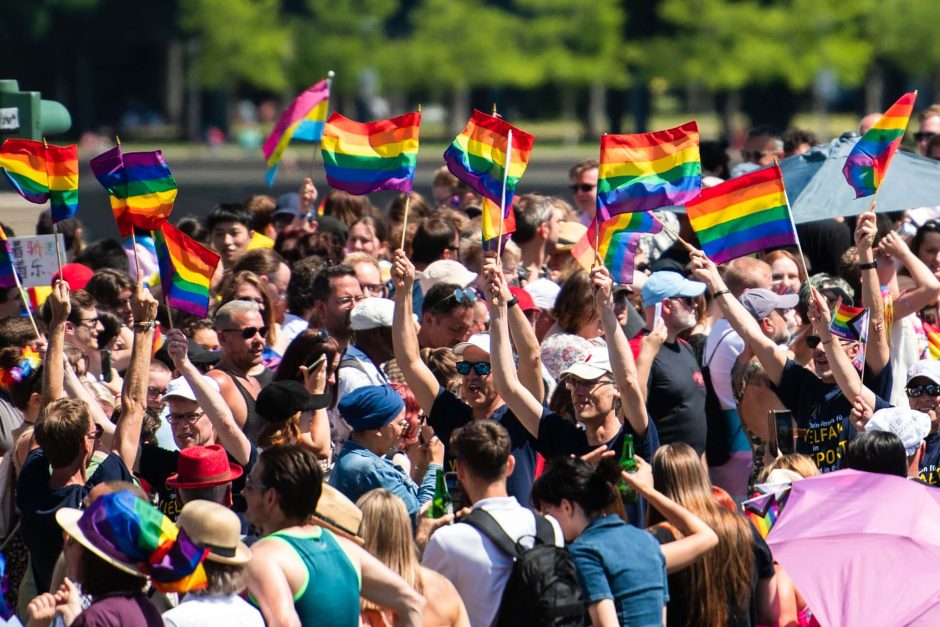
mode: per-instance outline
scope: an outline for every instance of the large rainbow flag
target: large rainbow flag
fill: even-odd
[[[652,210],[666,206],[681,205],[693,199],[700,193],[702,176],[699,149],[699,133],[695,120],[671,129],[641,134],[619,135],[602,135],[597,188],[597,212],[603,222],[620,213]]]
[[[572,255],[585,270],[589,270],[594,265],[595,257],[594,252],[595,232],[597,232],[597,252],[604,266],[608,268],[615,282],[622,284],[633,284],[635,254],[640,237],[645,233],[659,233],[663,226],[647,212],[632,212],[617,215],[597,226],[596,219],[589,225],[585,234],[572,249]]]
[[[857,198],[874,194],[880,185],[895,154],[902,141],[917,95],[916,91],[905,94],[886,111],[878,120],[857,142],[847,158],[843,169],[843,173],[847,181],[855,190]]]
[[[698,198],[686,204],[687,214],[705,253],[716,263],[720,264],[742,256],[762,251],[768,248],[793,245],[797,244],[797,238],[790,215],[782,176],[779,166],[775,165],[749,173],[703,190]]]
[[[330,80],[324,79],[301,93],[288,107],[283,113],[264,142],[262,147],[268,169],[265,175],[265,180],[269,186],[273,186],[282,155],[292,140],[311,142],[320,141],[323,134],[329,104]]]
[[[135,227],[148,231],[157,230],[166,220],[173,208],[177,192],[176,184],[161,151],[124,153],[119,145],[91,159],[90,166],[99,183],[108,191],[113,212],[121,235],[129,236]]]
[[[190,238],[171,224],[165,222],[153,234],[160,272],[160,281],[167,305],[202,318],[207,317],[209,302],[210,282],[220,260],[219,255]]]
[[[50,200],[53,221],[57,222],[71,218],[76,214],[78,206],[78,180],[79,174],[77,145],[57,146],[38,141],[21,139],[6,139],[0,147],[0,165],[6,177],[21,196],[32,203],[42,204]]]
[[[416,167],[421,116],[418,111],[393,118],[365,123],[356,122],[338,113],[334,112],[329,118],[322,132],[321,146],[327,181],[331,187],[356,195],[362,195],[381,190],[411,191]]]
[[[512,211],[512,201],[516,186],[525,172],[535,140],[534,136],[515,127],[499,117],[488,115],[478,110],[474,110],[467,125],[446,150],[444,154],[445,162],[451,173],[493,204],[488,206],[484,200],[484,241],[494,238],[499,230],[499,221],[508,219]],[[504,208],[503,214],[493,210],[493,205]],[[503,196],[504,177],[506,190],[505,200]],[[507,174],[507,152],[509,165]]]

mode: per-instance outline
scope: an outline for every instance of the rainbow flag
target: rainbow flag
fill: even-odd
[[[830,325],[830,333],[839,338],[851,341],[867,342],[870,313],[869,308],[859,308],[840,303],[833,315]]]
[[[604,221],[620,213],[652,210],[666,206],[682,205],[700,194],[702,177],[699,150],[699,133],[695,120],[681,126],[666,130],[640,134],[602,136],[597,187],[597,212]]]
[[[855,190],[857,198],[874,194],[880,186],[892,159],[902,141],[917,95],[916,91],[905,94],[886,111],[878,120],[858,141],[852,149],[845,162],[843,173],[847,181]]]
[[[482,204],[481,224],[482,228],[482,237],[484,246],[484,250],[497,250],[496,241],[499,236],[500,222],[501,216],[500,205],[486,197],[483,197]],[[503,233],[504,239],[514,232],[516,228],[516,224],[515,213],[510,203],[507,207],[506,215],[503,221]]]
[[[2,226],[0,226],[0,288],[8,288],[15,287],[19,284],[16,279],[12,250]]]
[[[923,321],[923,328],[928,341],[928,346],[926,351],[921,357],[924,359],[931,358],[929,359],[940,360],[940,327]]]
[[[265,177],[267,184],[273,187],[281,157],[292,140],[311,142],[320,141],[323,134],[329,104],[330,80],[325,78],[300,94],[283,113],[264,142],[262,147],[268,168]]]
[[[6,139],[0,147],[0,166],[7,178],[20,195],[30,202],[42,204],[50,200],[53,221],[57,222],[71,218],[76,214],[78,206],[78,158],[76,145],[64,146],[57,146],[37,141],[20,139]]]
[[[790,215],[780,167],[776,165],[749,173],[703,190],[698,198],[686,204],[687,214],[705,253],[717,264],[773,247],[796,245],[797,238]]]
[[[604,266],[608,268],[614,281],[621,284],[633,284],[634,262],[637,247],[641,235],[645,233],[659,233],[663,227],[647,212],[631,212],[617,215],[597,225],[595,220],[589,225],[585,234],[572,249],[572,255],[585,270],[589,270],[594,263],[595,230],[598,236],[597,252]]]
[[[148,231],[157,230],[172,211],[177,193],[176,183],[166,163],[161,151],[124,153],[120,145],[95,157],[89,165],[101,185],[109,192],[112,209],[121,235],[128,236],[135,227]]]
[[[220,260],[219,255],[193,240],[169,223],[163,223],[158,230],[153,232],[155,246],[159,263],[160,280],[167,305],[202,318],[207,317],[209,302],[210,282]]]
[[[362,195],[381,190],[411,191],[416,167],[421,116],[418,111],[393,118],[366,123],[353,121],[335,111],[329,118],[322,132],[321,146],[327,181],[331,187],[356,195]]]
[[[762,538],[766,538],[779,516],[790,494],[790,487],[787,486],[778,491],[771,491],[742,502],[742,508],[745,514],[750,520]],[[776,488],[781,486],[757,485],[756,488],[760,491],[767,489]]]

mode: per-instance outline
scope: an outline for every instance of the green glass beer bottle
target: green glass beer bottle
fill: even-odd
[[[452,513],[453,509],[451,496],[447,487],[444,472],[439,470],[437,474],[435,489],[430,510],[430,517],[434,519],[441,518],[447,514]]]
[[[638,468],[637,462],[634,458],[634,449],[633,436],[630,434],[625,434],[619,465],[620,470],[632,474],[637,472]],[[638,497],[637,493],[633,487],[620,478],[618,481],[618,487],[623,503],[636,503]]]

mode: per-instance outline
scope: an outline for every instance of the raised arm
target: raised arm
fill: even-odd
[[[188,358],[188,340],[180,329],[172,329],[167,334],[167,342],[168,352],[176,368],[189,384],[200,406],[212,424],[219,442],[243,467],[248,463],[251,450],[249,441],[235,420],[230,408],[225,402],[221,394],[203,375]]]
[[[889,232],[881,241],[879,245],[879,251],[884,255],[899,261],[908,272],[915,284],[914,289],[898,297],[893,304],[893,321],[895,322],[922,309],[937,300],[940,295],[940,283],[928,267],[910,249],[901,237],[896,232]]]
[[[591,275],[594,290],[595,306],[600,316],[605,338],[607,342],[613,376],[621,395],[622,413],[636,434],[641,437],[645,435],[648,427],[648,416],[645,403],[645,390],[648,379],[639,379],[631,348],[618,321],[613,308],[612,293],[613,282],[607,269],[602,266],[595,268]]]
[[[412,293],[415,275],[415,269],[405,253],[400,249],[395,251],[392,272],[392,278],[395,288],[394,300],[395,304],[392,329],[393,347],[396,362],[424,413],[429,416],[441,387],[434,375],[420,357],[417,334],[413,320]]]
[[[541,351],[534,329],[519,306],[507,307],[508,324],[512,341],[516,351],[518,375],[520,382],[529,390],[539,403],[543,403],[545,390],[542,377],[541,358]],[[503,282],[503,288],[502,300],[508,303],[512,297],[507,284]]]
[[[865,358],[867,366],[874,373],[879,373],[888,363],[890,356],[886,326],[884,322],[884,307],[877,270],[874,266],[861,269],[861,281],[862,301],[871,311]],[[859,264],[871,264],[874,260],[873,242],[877,233],[876,216],[872,211],[859,215],[855,233],[855,241],[859,256]]]
[[[506,303],[503,299],[505,281],[500,270],[495,266],[495,260],[487,259],[482,270],[487,280],[486,295],[490,311],[491,329],[490,327],[492,373],[495,386],[498,393],[519,421],[537,439],[542,410],[542,403],[520,382],[512,356],[507,319],[508,315]]]
[[[134,318],[134,336],[130,364],[124,378],[122,394],[121,414],[114,435],[111,448],[124,462],[128,468],[133,468],[138,452],[141,429],[146,402],[149,367],[155,330],[155,320],[157,309],[157,302],[139,280],[131,302]]]
[[[715,265],[702,251],[696,250],[690,255],[692,270],[697,279],[705,283],[730,325],[753,351],[764,367],[765,373],[774,385],[779,385],[787,358],[786,348],[779,347],[763,333],[758,323],[729,291]]]
[[[826,300],[816,289],[812,288],[812,299],[808,308],[808,316],[816,334],[821,339],[832,374],[845,397],[849,399],[854,399],[858,396],[870,407],[874,408],[876,404],[876,395],[862,383],[860,376],[847,353],[842,347],[839,339],[832,335],[830,331],[831,315]]]
[[[65,281],[58,280],[53,288],[49,298],[52,316],[48,332],[48,341],[43,366],[41,400],[41,407],[45,407],[51,402],[64,397],[64,339],[65,325],[71,310],[69,286]]]

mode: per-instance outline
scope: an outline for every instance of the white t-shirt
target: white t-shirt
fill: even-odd
[[[295,339],[300,333],[309,327],[309,321],[289,312],[285,314],[284,321],[280,327],[280,333],[283,337],[285,346]]]
[[[475,626],[489,626],[495,617],[501,598],[512,568],[512,559],[504,553],[490,540],[469,524],[458,523],[440,528],[432,535],[424,553],[422,564],[442,574],[453,583],[465,604],[471,624]],[[493,517],[512,539],[517,540],[525,536],[534,536],[536,530],[534,513],[520,505],[514,497],[494,497],[478,501],[472,509],[482,508]],[[556,546],[564,546],[564,538],[559,525],[553,518],[547,517],[554,529]]]
[[[188,594],[180,605],[162,614],[165,624],[169,627],[264,627],[265,623],[260,611],[240,597],[234,595],[222,596],[204,596]]]
[[[731,327],[726,319],[722,318],[714,323],[706,341],[703,359],[705,365],[709,367],[712,385],[719,400],[722,409],[727,410],[737,409],[732,389],[731,372],[737,357],[744,351],[745,342]]]

